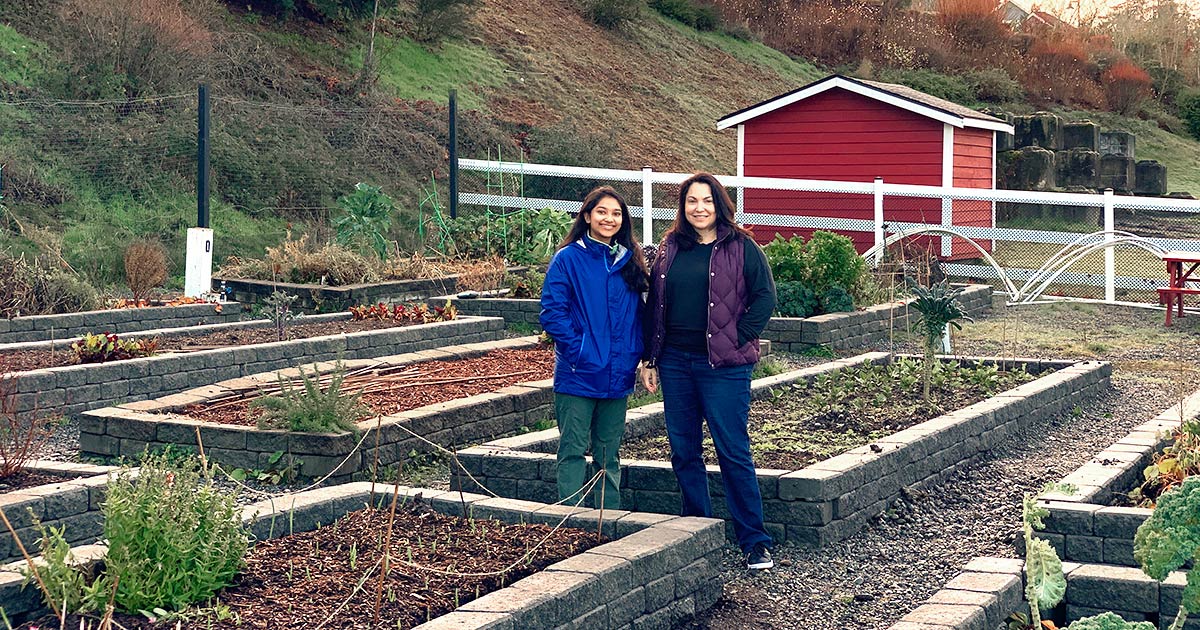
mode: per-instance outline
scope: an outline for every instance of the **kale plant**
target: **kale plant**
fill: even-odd
[[[957,299],[964,289],[949,289],[948,284],[944,282],[925,287],[910,279],[905,278],[914,296],[911,306],[920,316],[915,326],[922,338],[925,356],[924,386],[923,391],[924,400],[928,402],[929,398],[931,373],[936,348],[947,326],[953,326],[957,329],[962,329],[958,320],[971,321]]]
[[[1134,556],[1148,576],[1159,581],[1164,580],[1170,572],[1179,569],[1192,562],[1193,566],[1187,573],[1187,579],[1178,613],[1169,630],[1182,630],[1190,612],[1200,611],[1200,573],[1193,565],[1200,564],[1200,477],[1190,477],[1180,485],[1162,495],[1150,517],[1139,527],[1134,540]]]

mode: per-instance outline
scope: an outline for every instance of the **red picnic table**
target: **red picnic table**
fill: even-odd
[[[1163,254],[1161,258],[1166,264],[1168,276],[1168,286],[1157,289],[1159,296],[1159,304],[1166,304],[1166,313],[1165,326],[1170,326],[1172,321],[1172,312],[1177,305],[1179,318],[1184,317],[1184,296],[1200,294],[1200,287],[1188,287],[1189,283],[1200,284],[1200,276],[1192,277],[1200,267],[1200,252],[1176,251],[1171,251]]]

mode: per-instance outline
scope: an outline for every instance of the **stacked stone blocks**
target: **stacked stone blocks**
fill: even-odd
[[[82,336],[86,333],[109,333],[124,334],[149,330],[216,324],[240,321],[245,314],[240,303],[222,303],[219,312],[214,304],[198,304],[164,307],[112,309],[52,315],[28,316],[9,319],[0,319],[0,344],[55,340],[66,342]]]
[[[65,481],[17,490],[0,495],[0,508],[8,519],[21,543],[30,554],[38,553],[39,530],[35,525],[35,521],[51,527],[65,527],[66,542],[74,544],[94,541],[102,535],[102,521],[99,509],[107,482],[107,475],[116,469],[110,466],[35,460],[28,463],[25,470],[66,475],[75,477]],[[0,563],[21,559],[21,552],[11,532],[4,528],[0,533]]]

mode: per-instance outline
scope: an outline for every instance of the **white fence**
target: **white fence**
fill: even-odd
[[[1165,267],[1154,251],[1200,251],[1200,201],[1101,194],[1060,193],[905,185],[877,180],[871,183],[727,176],[718,177],[737,197],[738,221],[770,236],[770,230],[835,230],[851,236],[861,248],[882,243],[889,235],[928,228],[951,228],[959,235],[987,245],[1007,278],[1015,284],[1038,276],[1040,268],[1060,251],[1090,233],[1105,232],[1099,239],[1115,243],[1062,269],[1049,293],[1114,302],[1154,302],[1154,288],[1166,285]],[[589,168],[464,159],[460,161],[459,201],[462,212],[550,208],[577,213],[582,191],[598,183],[614,185],[630,204],[630,213],[641,220],[642,242],[650,242],[675,216],[678,184],[691,175],[686,173]],[[947,275],[1003,282],[994,267],[977,262],[964,243],[953,243],[957,236],[939,235],[942,258],[962,258],[943,265]],[[1120,237],[1125,232],[1142,238]]]

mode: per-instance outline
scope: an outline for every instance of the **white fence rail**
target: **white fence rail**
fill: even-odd
[[[717,176],[735,194],[740,224],[788,229],[819,229],[871,235],[869,241],[878,245],[891,233],[924,228],[950,228],[967,238],[1007,250],[996,258],[1009,279],[1017,283],[1035,275],[1043,260],[1090,232],[1122,230],[1137,233],[1151,250],[1200,251],[1200,200],[1116,196],[1109,191],[1099,194],[1065,193],[925,186],[888,183],[878,179],[869,183],[818,180]],[[473,173],[478,186],[460,185],[459,206],[541,209],[546,207],[577,213],[580,201],[525,193],[526,182],[569,181],[591,181],[619,186],[630,205],[631,216],[641,219],[642,242],[654,242],[654,221],[672,221],[676,215],[675,192],[688,173],[593,168],[463,159],[458,161],[463,180]],[[1070,268],[1057,277],[1056,286],[1103,289],[1103,301],[1117,302],[1117,293],[1142,292],[1139,301],[1152,300],[1153,289],[1166,284],[1165,268],[1148,253],[1126,254],[1120,270],[1117,264],[1118,245],[1096,253],[1103,263]],[[818,216],[835,212],[836,200],[816,213],[790,209],[779,191],[839,196],[853,201],[858,217]],[[944,268],[949,275],[971,278],[996,278],[995,268],[968,262],[947,263]],[[958,224],[948,208],[973,202],[976,214],[985,218],[990,212],[990,226]],[[925,202],[931,209],[921,221],[884,220],[906,212],[897,208]],[[1139,230],[1118,226],[1118,213],[1134,222],[1150,213],[1150,233],[1138,234]],[[760,201],[752,211],[745,211],[747,196],[779,198],[780,205],[762,213]],[[1044,220],[1048,229],[1038,229],[1039,218],[1023,216],[1044,211],[1050,215],[1085,216],[1067,221],[1052,217]],[[996,224],[997,207],[1014,208],[1015,218]],[[938,235],[943,256],[951,253],[951,236]],[[502,178],[506,187],[496,185],[494,180]]]

